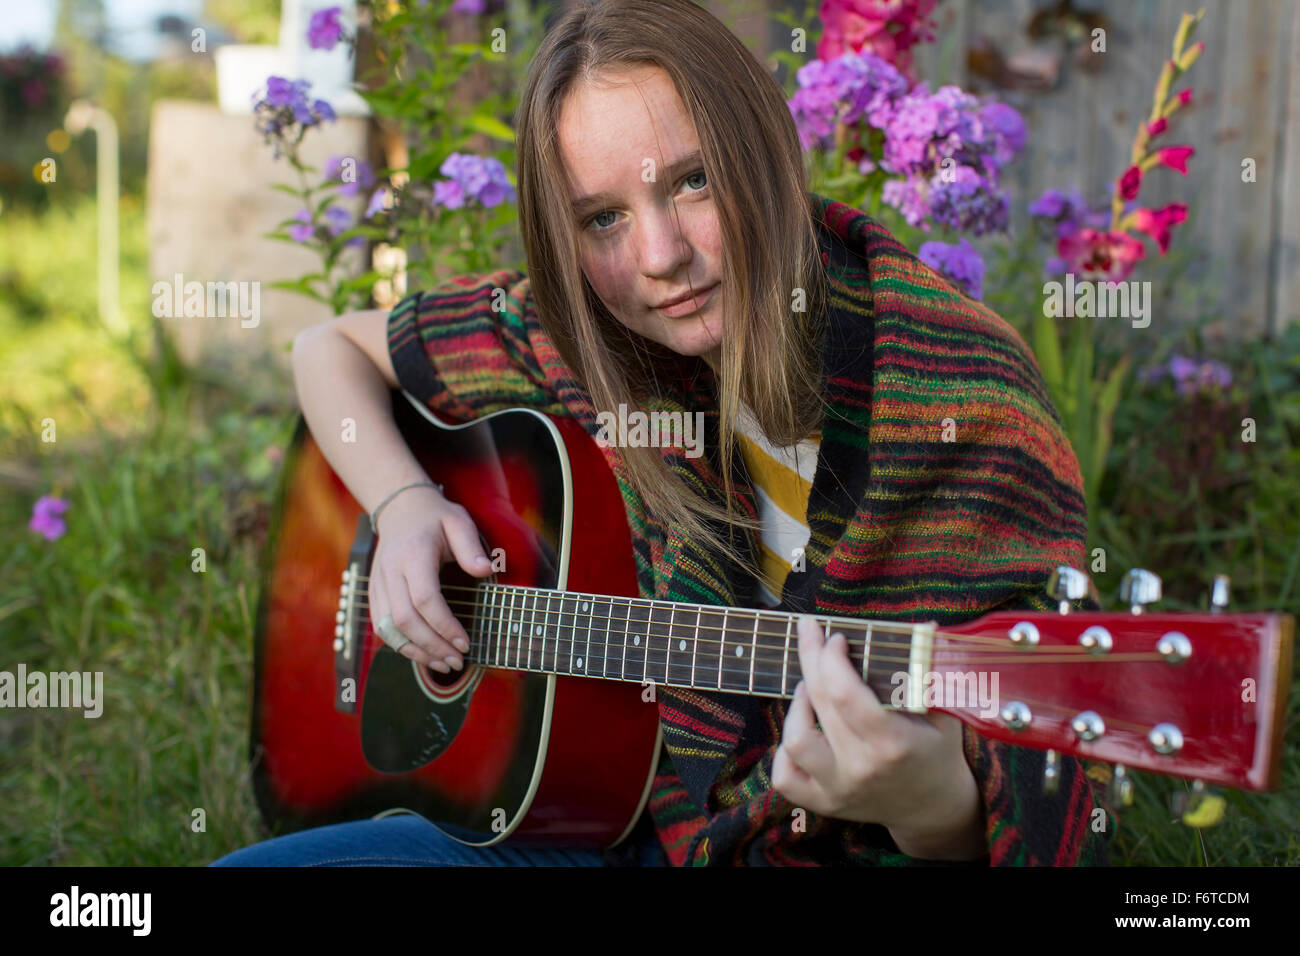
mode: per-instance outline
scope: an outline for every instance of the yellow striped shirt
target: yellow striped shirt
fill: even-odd
[[[768,607],[779,603],[786,577],[806,546],[810,533],[807,521],[807,507],[818,457],[820,432],[794,446],[776,447],[765,437],[749,409],[742,405],[736,423],[736,438],[755,489],[760,521],[760,580],[759,597]]]

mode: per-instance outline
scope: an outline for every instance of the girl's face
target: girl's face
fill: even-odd
[[[683,355],[701,356],[716,366],[723,322],[721,237],[712,191],[705,174],[696,131],[667,72],[657,67],[641,67],[603,75],[601,85],[584,84],[573,89],[561,108],[558,144],[572,185],[571,202],[585,277],[610,312],[626,327]],[[664,305],[694,292],[695,298],[676,306]]]

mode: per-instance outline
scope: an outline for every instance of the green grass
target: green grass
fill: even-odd
[[[124,215],[124,293],[133,334],[122,343],[97,330],[94,307],[94,218],[89,205],[42,219],[4,214],[0,260],[9,263],[9,287],[25,294],[0,298],[0,331],[6,372],[0,387],[0,669],[103,671],[106,701],[98,720],[65,709],[0,710],[0,865],[200,865],[267,836],[253,801],[247,768],[253,623],[261,585],[259,575],[277,469],[267,450],[286,444],[294,418],[286,375],[261,365],[234,375],[184,371],[169,353],[153,358],[142,218],[137,207]],[[1172,822],[1164,798],[1186,785],[1178,780],[1135,773],[1137,803],[1123,811],[1111,846],[1120,865],[1271,865],[1300,863],[1298,687],[1292,697],[1283,789],[1269,794],[1226,792],[1230,808],[1222,826],[1199,832]],[[50,491],[70,500],[66,535],[52,543],[26,529],[33,502]],[[56,417],[58,442],[39,441],[40,421]],[[191,570],[193,548],[206,550],[206,572]],[[205,831],[191,828],[195,809],[205,811]]]

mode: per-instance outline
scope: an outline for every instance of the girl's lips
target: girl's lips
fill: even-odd
[[[705,306],[711,298],[718,286],[717,284],[697,293],[694,297],[673,305],[656,309],[668,317],[676,318],[688,315]]]

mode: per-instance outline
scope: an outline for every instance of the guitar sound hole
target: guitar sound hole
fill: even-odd
[[[467,668],[473,665],[467,664],[460,669],[444,673],[432,668],[425,667],[435,684],[445,687],[449,687],[459,681],[465,675]]]

